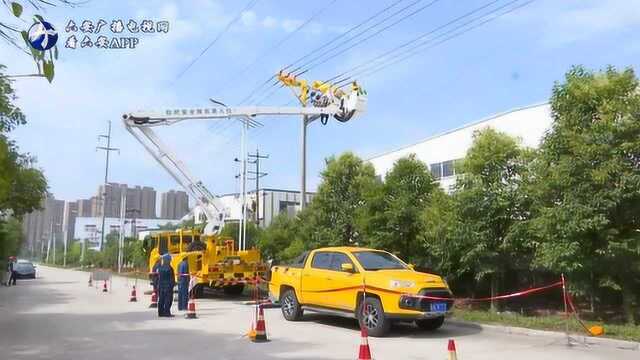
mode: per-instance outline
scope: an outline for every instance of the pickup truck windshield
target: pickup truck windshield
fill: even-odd
[[[406,269],[407,267],[395,257],[388,253],[379,251],[358,251],[353,253],[363,268],[370,271],[376,270],[395,269]]]

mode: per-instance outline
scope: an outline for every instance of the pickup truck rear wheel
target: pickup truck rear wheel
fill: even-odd
[[[391,326],[391,321],[386,317],[380,300],[368,296],[360,305],[358,309],[357,316],[359,323],[361,327],[366,327],[369,335],[375,337],[383,337],[388,333]]]
[[[415,321],[416,324],[420,329],[425,330],[433,331],[439,328],[443,325],[445,318],[444,316],[434,318],[430,319],[420,319]]]
[[[284,318],[289,321],[298,321],[302,319],[303,311],[298,301],[297,297],[295,293],[292,289],[288,289],[283,292],[280,299],[282,313]]]

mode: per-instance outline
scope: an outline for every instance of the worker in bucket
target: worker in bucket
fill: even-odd
[[[173,291],[175,284],[175,275],[171,265],[171,256],[168,254],[164,254],[161,259],[161,264],[158,268],[158,317],[173,317],[170,311],[173,299]]]
[[[181,311],[186,311],[188,302],[189,284],[190,278],[188,262],[188,257],[184,257],[180,263],[178,267],[178,273],[179,277],[178,284],[178,309]]]

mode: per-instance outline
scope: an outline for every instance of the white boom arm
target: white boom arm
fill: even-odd
[[[151,127],[158,126],[168,126],[186,120],[205,120],[229,118],[241,118],[248,121],[257,116],[279,116],[306,115],[312,117],[326,117],[333,116],[340,121],[348,121],[354,116],[363,113],[366,109],[366,96],[355,91],[341,99],[339,104],[331,103],[324,107],[263,107],[253,106],[232,108],[226,107],[216,107],[168,109],[160,112],[146,112],[142,111],[123,114],[123,122],[125,127],[143,146],[164,169],[183,187],[187,193],[195,199],[207,218],[207,223],[204,233],[209,234],[214,234],[220,231],[229,212],[218,198],[207,189],[202,182],[196,179],[188,170],[185,165],[157,136]],[[200,220],[195,216],[196,224]]]

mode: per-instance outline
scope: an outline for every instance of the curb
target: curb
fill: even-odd
[[[495,331],[510,334],[516,334],[530,336],[541,336],[557,338],[566,338],[566,334],[562,332],[544,330],[540,330],[508,326],[484,324],[451,319],[447,319],[447,323],[455,326],[480,328],[483,330]],[[640,351],[640,342],[631,341],[608,338],[586,336],[582,335],[570,334],[573,344],[599,345],[614,348],[635,351]]]

